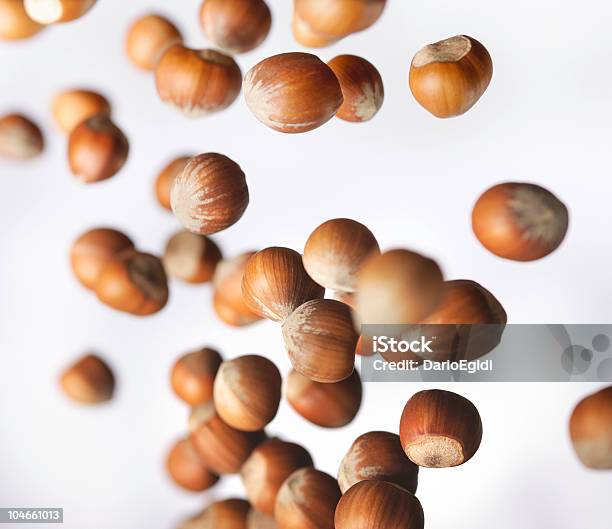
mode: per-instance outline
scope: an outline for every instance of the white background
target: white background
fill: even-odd
[[[168,389],[168,370],[179,353],[205,344],[218,347],[226,357],[249,353],[267,354],[288,371],[278,327],[269,321],[240,332],[221,325],[210,311],[210,287],[190,287],[172,282],[170,304],[155,317],[139,319],[104,308],[72,278],[67,258],[71,242],[88,227],[110,225],[125,230],[143,250],[160,253],[178,223],[155,203],[152,187],[156,171],[176,154],[215,151],[229,155],[246,170],[252,201],[242,221],[216,238],[226,255],[281,244],[300,250],[311,230],[326,219],[345,215],[367,223],[384,247],[405,246],[438,258],[448,278],[473,278],[492,290],[507,308],[511,322],[603,323],[611,321],[610,176],[610,52],[609,6],[602,1],[517,0],[513,2],[418,0],[390,0],[383,18],[371,29],[318,52],[325,61],[342,52],[363,55],[380,69],[387,89],[384,107],[371,123],[357,125],[334,120],[314,132],[297,136],[277,134],[253,119],[241,97],[229,110],[212,117],[192,121],[163,106],[156,95],[152,77],[135,70],[123,55],[123,36],[132,18],[153,9],[168,13],[183,29],[191,46],[207,46],[195,20],[199,1],[102,0],[83,20],[51,29],[26,43],[0,43],[0,112],[23,110],[43,125],[48,145],[44,157],[29,163],[0,165],[2,196],[0,211],[0,506],[64,506],[67,529],[170,528],[213,498],[243,494],[238,478],[228,478],[209,495],[191,495],[174,488],[163,471],[166,448],[185,431],[187,411]],[[429,529],[541,529],[610,528],[611,474],[588,471],[579,465],[568,442],[567,420],[574,403],[597,386],[574,384],[475,384],[452,387],[474,401],[482,414],[485,434],[481,449],[472,461],[457,469],[422,471],[419,493]],[[571,229],[563,246],[549,258],[528,265],[501,260],[486,252],[473,237],[469,222],[472,203],[486,187],[503,180],[531,181],[547,186],[566,202],[571,212]],[[495,64],[494,80],[484,97],[466,116],[444,121],[433,118],[415,103],[406,84],[411,56],[424,44],[460,33],[475,36],[489,48]],[[59,89],[84,86],[97,88],[112,99],[115,119],[132,142],[128,163],[112,181],[82,186],[70,176],[65,156],[66,142],[50,120],[50,99]],[[330,432],[308,425],[285,402],[269,431],[308,445],[318,467],[335,475],[340,459],[356,435],[375,429],[397,430],[403,404],[421,386],[402,384],[368,385],[362,412],[351,427]],[[57,388],[57,375],[67,363],[90,349],[110,360],[119,377],[118,397],[108,406],[85,410],[67,401]],[[290,1],[271,0],[275,25],[263,47],[238,59],[244,72],[266,56],[299,48],[290,35]]]

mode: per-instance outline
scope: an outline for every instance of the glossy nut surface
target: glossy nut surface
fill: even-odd
[[[35,21],[41,24],[50,24],[68,22],[75,20],[85,15],[95,4],[97,0],[24,0],[24,4],[27,14]]]
[[[204,348],[185,354],[178,359],[173,366],[171,372],[171,385],[176,395],[186,403],[193,407],[212,401],[214,381],[222,361],[221,355],[215,350],[211,348],[205,347]]]
[[[104,360],[92,353],[81,358],[63,372],[60,378],[60,385],[65,394],[74,401],[81,404],[99,404],[107,401],[111,399],[113,395],[115,387],[115,378],[111,369]]]
[[[25,10],[23,0],[0,0],[0,40],[18,40],[30,38],[42,30],[44,26],[36,22],[29,17]]]
[[[213,240],[203,235],[195,234],[185,230],[181,230],[173,235],[167,242],[163,257],[164,267],[169,276],[190,283],[205,283],[212,280],[216,267],[222,256],[220,249]]]
[[[111,111],[111,107],[109,102],[104,96],[97,92],[91,90],[81,89],[72,89],[58,93],[54,98],[52,102],[52,111],[54,119],[57,125],[64,133],[69,134],[78,125],[87,119],[97,114],[101,114],[110,117]]]
[[[218,482],[219,477],[206,468],[197,454],[189,441],[185,439],[181,439],[174,444],[167,455],[166,462],[166,467],[169,475],[176,484],[184,489],[194,492],[201,492],[210,488]]]
[[[136,66],[147,71],[153,71],[157,65],[161,57],[168,48],[175,44],[181,44],[183,40],[181,33],[175,25],[165,17],[157,14],[148,14],[139,18],[133,22],[128,31],[125,44],[126,53],[131,62]]]
[[[155,180],[155,194],[160,205],[168,211],[172,211],[171,204],[171,188],[174,180],[184,169],[188,162],[193,156],[182,156],[173,159],[165,165],[163,169],[158,174]]]

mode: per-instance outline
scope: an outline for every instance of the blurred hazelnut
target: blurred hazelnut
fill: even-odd
[[[360,223],[350,219],[334,219],[325,222],[315,229],[308,239],[305,245],[303,259],[304,266],[309,275],[319,284],[329,289],[344,292],[353,292],[356,287],[358,272],[365,261],[373,253],[380,253],[379,247],[375,237],[367,227]]]
[[[189,423],[191,435],[190,440],[196,451],[206,466],[218,474],[233,474],[239,472],[241,468],[252,452],[265,438],[264,432],[246,432],[235,429],[225,423],[216,412],[214,404],[211,402],[194,408],[192,411]]]
[[[405,406],[400,423],[400,436],[403,449],[409,458],[416,464],[423,467],[436,468],[454,467],[463,464],[472,458],[480,446],[482,435],[482,423],[478,410],[469,400],[455,393],[442,390],[428,390],[416,393]]]
[[[63,372],[60,378],[60,385],[66,395],[74,401],[83,404],[99,404],[107,401],[111,399],[113,395],[115,386],[115,379],[113,373],[108,365],[102,359],[95,355],[89,354],[81,358]]]
[[[180,357],[175,363],[171,371],[171,385],[176,395],[192,407],[200,405],[212,401],[213,397],[213,386],[215,378],[222,361],[222,356],[215,350],[207,347],[188,353]]]
[[[43,26],[31,19],[25,11],[23,0],[0,0],[0,40],[17,40],[30,38],[43,29]]]
[[[245,431],[255,431],[263,429],[276,416],[281,398],[281,388],[282,382],[280,372],[273,362],[266,358],[256,355],[245,355],[222,363],[214,382],[214,399],[217,412],[222,419],[229,425],[237,429]]]
[[[167,278],[160,259],[152,255],[128,249],[113,256],[103,269],[95,284],[95,293],[100,301],[117,310],[141,316],[151,315],[159,311],[166,305],[168,298],[168,291]]]
[[[574,449],[582,464],[591,469],[606,470],[612,470],[612,385],[588,396],[577,405],[572,414],[570,421],[570,435]]]
[[[222,257],[221,252],[217,245],[208,237],[183,230],[174,234],[167,243],[163,258],[164,267],[169,276],[191,283],[204,283],[212,280],[216,266]]]
[[[41,24],[50,24],[67,22],[75,20],[86,14],[95,4],[96,0],[25,0],[24,3],[27,13],[32,19]]]
[[[167,210],[172,211],[171,204],[171,187],[174,180],[183,170],[192,156],[183,156],[174,159],[167,164],[157,176],[155,182],[155,191],[157,199],[160,205]]]
[[[61,92],[54,97],[52,104],[52,111],[54,119],[58,127],[64,132],[68,134],[78,125],[87,119],[99,114],[110,117],[111,111],[111,106],[107,99],[99,93],[88,90],[75,89]]]
[[[244,464],[240,472],[244,486],[247,492],[247,496],[254,508],[267,514],[273,514],[277,494],[284,481],[296,470],[300,468],[313,466],[313,461],[307,450],[299,445],[274,438],[266,441],[256,448]]]
[[[396,484],[414,494],[417,489],[419,467],[407,458],[404,452],[398,435],[392,433],[380,431],[373,431],[362,435],[356,439],[342,461],[339,469],[338,482],[343,494],[356,483],[366,480],[380,480]]]
[[[295,12],[294,13],[292,19],[292,30],[295,40],[302,45],[306,47],[319,48],[330,46],[339,40],[339,38],[320,34],[313,30],[309,24],[305,21]]]
[[[313,281],[304,268],[301,255],[293,250],[280,247],[271,247],[258,252],[251,257],[247,263],[244,273],[242,288],[244,299],[248,307],[257,314],[273,321],[282,322],[291,315],[294,310],[307,301],[314,299],[322,298],[324,294],[324,288]]]
[[[349,307],[339,301],[328,299],[315,299],[305,303],[295,310],[283,323],[282,330],[285,343],[293,368],[301,374],[316,382],[331,383],[338,382],[347,378],[353,373],[355,360],[355,351],[358,338]]]
[[[241,71],[238,65],[231,57],[214,50],[195,50],[179,45],[174,45],[165,51],[158,63],[155,72],[157,90],[161,100],[177,109],[181,112],[191,117],[198,117],[225,109],[231,105],[239,95],[241,89],[242,77]]]
[[[68,157],[71,170],[75,177],[84,183],[95,183],[112,177],[122,168],[128,158],[129,143],[122,131],[104,114],[98,114],[82,122],[73,129],[69,136]]]
[[[99,277],[111,258],[122,251],[135,248],[133,242],[123,233],[110,228],[96,228],[83,233],[73,244],[70,253],[71,266],[74,274],[81,284],[90,290],[94,288]]]
[[[39,156],[43,150],[44,146],[44,141],[42,133],[39,127],[25,116],[18,114],[9,114],[0,117],[0,156],[17,160],[24,160],[33,158]]]
[[[551,192],[537,185],[525,183],[503,183],[492,187],[483,193],[475,204],[472,214],[472,229],[483,246],[496,255],[508,259],[520,261],[529,261],[539,259],[546,256],[558,248],[564,239],[568,229],[569,215],[566,206]]]
[[[157,14],[147,14],[136,19],[129,28],[125,44],[126,53],[130,61],[136,66],[144,70],[153,71],[165,51],[171,46],[175,44],[182,44],[183,40],[181,33],[178,29],[171,21],[164,17]]]
[[[247,529],[247,518],[250,506],[247,501],[240,499],[227,499],[229,500],[218,501],[211,504],[198,515],[190,519],[180,526],[180,529]]]
[[[270,10],[264,0],[204,0],[201,7],[199,16],[202,29],[207,38],[217,46],[231,53],[243,53],[254,49],[264,41],[270,30],[272,19]]]
[[[277,131],[287,133],[298,133],[310,131],[324,124],[334,116],[343,102],[343,97],[339,82],[332,70],[315,55],[304,53],[293,52],[272,56],[260,62],[246,74],[243,85],[246,102],[250,110],[260,122]]]
[[[458,116],[468,111],[480,98],[486,90],[492,78],[493,68],[491,57],[485,47],[475,39],[463,35],[459,35],[425,46],[413,58],[410,69],[410,88],[417,102],[436,117],[443,118]]]
[[[167,457],[166,464],[168,473],[174,482],[179,486],[187,490],[195,492],[200,492],[208,489],[217,483],[219,477],[206,468],[195,451],[188,440],[182,439],[174,444]]]
[[[335,510],[341,495],[336,479],[323,472],[310,468],[302,468],[292,473],[285,481],[281,487],[276,498],[274,514],[279,529],[334,529],[334,518]]]
[[[377,69],[368,61],[360,57],[352,55],[339,55],[327,63],[339,80],[343,95],[344,102],[336,114],[338,118],[351,122],[363,122],[372,119],[381,108],[384,98],[384,88],[382,78]]]
[[[203,235],[210,235],[226,229],[236,223],[243,215],[249,202],[249,193],[245,175],[238,164],[224,155],[213,153],[208,153],[192,157],[181,173],[177,174],[173,181],[171,189],[171,203],[174,214],[189,231]]]
[[[255,509],[251,509],[248,514],[247,519],[246,529],[279,529],[273,516],[260,512]]]

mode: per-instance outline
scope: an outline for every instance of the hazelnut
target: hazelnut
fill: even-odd
[[[313,30],[308,23],[301,19],[299,15],[294,12],[292,19],[292,30],[295,40],[304,46],[314,48],[319,48],[329,46],[333,44],[339,40],[339,38],[322,35]]]
[[[322,298],[324,294],[324,288],[313,281],[304,268],[301,255],[293,250],[281,247],[271,247],[260,251],[250,257],[245,269],[243,278],[242,289],[245,302],[252,311],[261,316],[277,322],[282,322],[291,315],[294,310],[307,301]]]
[[[210,505],[198,515],[192,518],[179,527],[181,529],[247,529],[247,517],[251,507],[247,501],[240,499],[227,499],[229,500],[218,501]]]
[[[569,215],[566,206],[551,192],[537,185],[525,183],[503,183],[492,187],[483,193],[475,204],[472,214],[472,229],[483,246],[496,255],[508,259],[520,261],[529,261],[542,258],[554,251],[563,241],[568,230]]]
[[[74,401],[83,404],[99,404],[107,401],[111,399],[113,395],[115,386],[115,378],[110,368],[102,359],[95,355],[89,354],[79,359],[62,373],[60,379],[60,385],[66,395]]]
[[[366,480],[379,480],[396,484],[414,494],[417,489],[419,467],[410,461],[405,455],[398,435],[382,431],[373,431],[362,435],[357,438],[341,462],[338,477],[339,488],[344,493],[356,483]]]
[[[158,63],[155,72],[157,90],[161,100],[177,109],[190,117],[198,117],[222,110],[230,106],[238,96],[241,88],[242,76],[239,66],[231,57],[214,50],[195,50],[179,45],[174,45],[165,51]]]
[[[409,79],[410,88],[417,102],[436,117],[443,118],[458,116],[468,111],[480,98],[486,90],[492,78],[493,66],[491,58],[485,47],[479,41],[467,36],[460,35],[425,46],[415,55],[411,63]]]
[[[338,382],[347,378],[354,372],[355,353],[358,336],[355,330],[350,308],[346,304],[330,299],[316,299],[304,303],[290,315],[282,325],[282,330],[285,343],[293,368],[299,373],[316,382],[331,383]]]
[[[195,451],[188,440],[182,439],[174,444],[167,457],[166,464],[167,470],[170,476],[177,485],[187,490],[195,492],[200,492],[208,489],[217,483],[219,477],[206,468]]]
[[[204,283],[212,280],[216,266],[222,257],[221,252],[217,245],[208,237],[183,230],[173,235],[167,243],[163,258],[163,264],[168,275],[189,283]]]
[[[0,0],[0,40],[17,40],[30,38],[43,29],[43,26],[31,19],[25,11],[23,0]]]
[[[246,74],[243,85],[246,102],[250,110],[260,122],[277,131],[287,133],[298,133],[310,131],[324,124],[334,116],[343,102],[343,97],[339,82],[332,70],[315,55],[304,53],[293,52],[272,56],[260,62]]]
[[[306,449],[296,444],[275,439],[269,439],[257,447],[244,464],[240,472],[244,486],[247,492],[247,496],[254,508],[267,514],[273,514],[277,494],[283,483],[294,471],[300,468],[313,466],[312,458]]]
[[[273,362],[266,358],[256,355],[246,355],[222,363],[214,382],[214,399],[217,412],[221,418],[230,426],[243,431],[255,431],[263,429],[276,415],[280,403],[282,382],[280,372]]]
[[[9,114],[0,117],[0,156],[17,160],[31,159],[40,155],[44,147],[44,141],[42,133],[39,127],[25,116],[18,114]]]
[[[314,33],[331,37],[341,38],[366,29],[375,23],[381,15],[387,0],[295,0],[295,13],[302,20],[309,25]]]
[[[141,316],[151,315],[159,311],[166,305],[168,298],[168,288],[166,275],[160,259],[152,255],[134,250],[126,250],[112,257],[102,271],[97,280],[94,289],[98,299],[107,305],[117,310]]]
[[[249,202],[249,193],[245,176],[239,165],[224,155],[213,153],[197,155],[190,159],[183,171],[174,178],[171,189],[171,204],[174,214],[189,231],[205,235],[213,234],[223,230],[235,224],[243,215]]]
[[[424,515],[422,507],[419,501],[413,494],[396,484],[374,480],[365,480],[357,483],[346,492],[339,501],[335,514],[335,529],[374,529],[378,528],[393,529],[424,529]]]
[[[478,410],[469,400],[455,393],[442,390],[429,390],[416,393],[405,406],[400,423],[400,436],[403,449],[410,459],[419,466],[433,468],[441,468],[458,466],[470,460],[479,448],[482,437],[482,424]]]
[[[128,140],[120,129],[104,114],[98,114],[82,122],[73,129],[69,136],[68,155],[70,167],[73,175],[83,183],[95,183],[112,177],[122,168],[127,159],[129,148]]]
[[[81,89],[74,89],[61,92],[55,96],[52,102],[52,111],[54,119],[57,125],[64,133],[68,134],[73,131],[75,127],[87,119],[99,114],[110,117],[111,111],[111,107],[109,102],[105,97],[98,93],[93,91]]]
[[[171,385],[176,395],[186,403],[193,407],[212,401],[214,380],[222,361],[221,355],[214,349],[205,347],[201,349],[188,353],[180,357],[175,363],[171,371]]]
[[[384,88],[382,78],[376,67],[363,58],[352,55],[339,55],[327,63],[339,80],[343,95],[344,102],[336,114],[338,118],[351,122],[363,122],[372,119],[380,109],[384,99]]]
[[[246,432],[235,429],[225,423],[216,412],[214,404],[210,402],[197,407],[192,410],[189,423],[191,435],[190,440],[204,464],[214,472],[221,474],[237,474],[252,452],[265,438],[265,434],[261,432]]]
[[[304,266],[309,275],[318,283],[326,288],[342,292],[353,292],[356,287],[358,273],[365,260],[373,253],[380,253],[379,245],[371,231],[364,225],[353,220],[340,218],[327,221],[317,227],[309,237],[305,245],[303,258]]]
[[[246,529],[279,529],[273,516],[268,515],[254,509],[251,509],[248,514],[247,518]]]
[[[395,249],[369,258],[362,267],[358,277],[354,308],[362,324],[403,324],[419,322],[435,309],[441,298],[443,291],[443,279],[441,270],[436,262],[417,253],[402,249]]]
[[[572,414],[570,421],[570,434],[574,449],[581,462],[587,467],[593,469],[608,470],[612,469],[612,385],[588,396],[577,405]]]
[[[175,44],[182,44],[183,40],[181,33],[178,29],[171,21],[164,17],[157,14],[148,14],[138,18],[133,22],[128,31],[125,46],[126,53],[130,61],[137,67],[147,71],[153,71],[165,51],[171,46]]]
[[[172,211],[170,195],[171,195],[171,187],[174,180],[183,170],[192,156],[183,156],[174,159],[169,162],[156,177],[155,184],[155,191],[157,199],[160,205],[167,210]]]
[[[286,479],[278,492],[275,504],[274,515],[279,529],[334,529],[334,518],[335,510],[341,495],[338,483],[334,478],[323,472],[310,468],[303,468],[295,471]]]
[[[217,266],[213,280],[214,289],[213,302],[213,306],[216,313],[220,319],[229,325],[237,327],[248,325],[260,320],[262,318],[253,312],[246,304],[242,292],[242,284],[244,272],[247,263],[250,258],[256,252],[246,252],[236,257],[221,261]]]
[[[87,13],[93,6],[97,0],[25,0],[24,4],[27,14],[36,22],[47,25],[49,24],[69,22],[78,19]]]
[[[233,54],[246,52],[254,49],[264,41],[270,30],[272,19],[270,9],[264,0],[204,0],[201,7],[199,16],[202,29],[207,38],[217,46]]]
[[[70,262],[74,274],[81,284],[90,290],[94,288],[98,279],[108,262],[117,254],[125,250],[133,249],[134,245],[130,238],[121,232],[110,228],[96,228],[83,233],[73,244],[70,253]]]
[[[334,383],[322,383],[313,381],[294,370],[292,370],[287,379],[286,396],[293,409],[307,420],[319,426],[327,428],[338,428],[349,424],[356,416],[360,408],[362,400],[362,384],[358,371],[354,370],[352,375],[342,381]]]

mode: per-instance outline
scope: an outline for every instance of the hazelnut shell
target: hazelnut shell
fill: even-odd
[[[206,347],[186,354],[177,359],[171,370],[171,385],[176,395],[186,403],[193,407],[212,401],[213,397],[213,387],[215,378],[222,361],[222,357],[216,350]]]
[[[104,360],[92,353],[81,358],[68,368],[61,374],[60,381],[61,388],[67,396],[77,403],[90,405],[103,403],[109,400],[113,397],[115,386],[115,378],[111,369]]]

